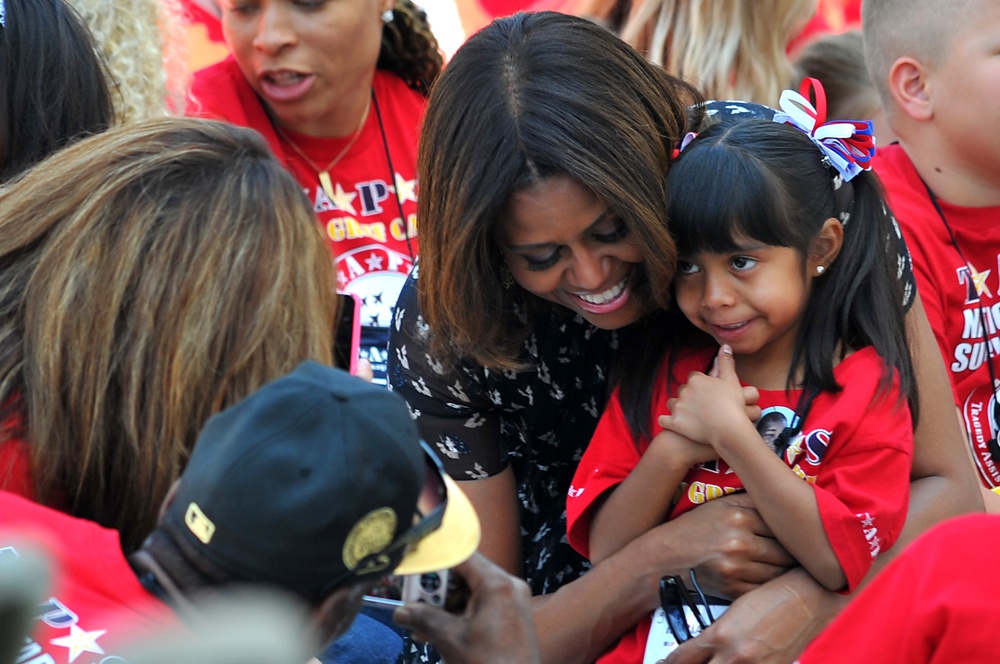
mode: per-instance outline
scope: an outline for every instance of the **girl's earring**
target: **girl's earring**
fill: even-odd
[[[824,272],[826,268],[821,265],[816,267],[816,271],[817,275],[822,275]]]
[[[392,9],[389,9],[382,13],[381,18],[384,23],[391,23],[394,19],[394,13]]]
[[[508,265],[504,261],[501,265],[500,269],[501,283],[504,289],[508,290],[512,287],[514,283],[514,279],[509,269]]]

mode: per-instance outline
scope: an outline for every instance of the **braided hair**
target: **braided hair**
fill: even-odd
[[[377,68],[389,71],[401,77],[408,86],[426,96],[431,85],[440,73],[443,66],[443,58],[438,43],[431,30],[426,13],[410,0],[397,0],[393,9],[393,19],[385,23],[382,36],[382,43],[377,64]]]

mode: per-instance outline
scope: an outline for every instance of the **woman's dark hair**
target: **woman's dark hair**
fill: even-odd
[[[6,25],[0,29],[0,182],[5,182],[58,149],[78,138],[106,130],[114,123],[113,103],[105,67],[82,20],[64,0],[6,0]]]
[[[841,219],[844,232],[840,253],[821,278],[815,278],[796,341],[789,381],[801,372],[805,391],[840,391],[833,368],[846,351],[872,346],[889,367],[881,383],[888,390],[895,374],[899,376],[901,393],[908,398],[915,422],[917,415],[916,385],[905,333],[902,288],[897,278],[895,228],[876,176],[866,171],[838,187],[839,175],[824,164],[823,154],[807,136],[792,126],[761,119],[750,119],[709,127],[677,159],[667,179],[668,214],[680,255],[736,251],[738,238],[751,238],[769,245],[793,248],[806,258],[826,219]],[[712,342],[680,314],[676,306],[669,317],[673,335],[647,333],[645,343],[632,344],[631,372],[622,372],[621,398],[626,417],[634,433],[649,435],[650,393],[664,354],[678,343]]]
[[[418,173],[421,189],[418,205],[421,239],[418,287],[422,313],[434,332],[435,351],[451,351],[492,369],[517,368],[521,345],[535,308],[555,306],[516,287],[504,287],[500,272],[504,263],[499,234],[511,195],[553,176],[569,176],[618,214],[644,255],[643,265],[636,269],[632,292],[646,310],[668,306],[676,252],[666,221],[665,179],[674,146],[686,128],[685,108],[698,97],[695,90],[651,64],[609,31],[585,19],[552,12],[519,13],[496,21],[471,37],[455,54],[431,92],[419,146]]]
[[[377,68],[393,72],[404,80],[408,86],[426,95],[443,68],[443,58],[438,43],[432,32],[425,12],[410,0],[397,0],[393,9],[393,20],[386,23],[383,28],[382,43],[377,63]]]

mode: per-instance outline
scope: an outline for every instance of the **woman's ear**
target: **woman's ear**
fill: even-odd
[[[813,243],[808,262],[809,273],[814,276],[822,275],[836,259],[842,247],[843,241],[843,225],[838,219],[831,217],[825,220],[823,226]]]

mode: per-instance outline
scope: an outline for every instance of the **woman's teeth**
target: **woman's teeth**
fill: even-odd
[[[619,296],[625,287],[625,279],[621,282],[610,289],[598,294],[588,295],[590,294],[578,294],[578,297],[586,302],[597,305],[603,304],[613,300]]]

